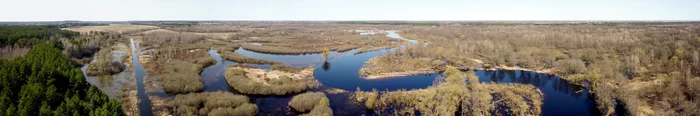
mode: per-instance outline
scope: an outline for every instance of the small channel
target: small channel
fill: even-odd
[[[140,116],[152,116],[151,103],[151,102],[148,96],[145,92],[144,81],[144,76],[146,76],[146,73],[143,67],[142,67],[138,58],[138,52],[136,52],[138,48],[136,47],[134,42],[132,38],[131,41],[131,48],[133,64],[135,75],[135,76],[137,83],[137,95],[140,101],[138,105],[139,107]]]

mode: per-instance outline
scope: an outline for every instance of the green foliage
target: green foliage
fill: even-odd
[[[62,30],[57,27],[58,26],[46,25],[5,25],[0,25],[0,46],[10,45],[17,44],[25,46],[29,46],[41,43],[50,38],[53,37],[71,38],[80,35],[80,33],[66,30]]]
[[[51,42],[55,44],[40,44],[35,46],[23,57],[17,58],[11,61],[5,60],[0,60],[0,72],[3,76],[0,80],[0,110],[0,114],[9,115],[47,115],[51,114],[56,115],[108,115],[117,116],[122,115],[121,107],[117,101],[109,98],[95,87],[90,85],[86,82],[82,73],[78,68],[74,67],[65,55],[60,50],[56,48],[56,42]]]

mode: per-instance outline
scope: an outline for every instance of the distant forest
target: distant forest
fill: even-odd
[[[0,26],[0,46],[11,45],[15,44],[25,46],[30,46],[41,42],[44,40],[48,40],[52,38],[70,38],[75,37],[80,35],[80,33],[72,31],[65,30],[61,30],[59,25],[12,25],[10,26]]]

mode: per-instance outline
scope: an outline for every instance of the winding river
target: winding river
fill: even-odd
[[[317,67],[314,71],[314,76],[322,86],[321,88],[313,91],[320,91],[327,88],[336,88],[354,92],[358,88],[366,91],[374,89],[394,91],[392,90],[407,89],[405,90],[425,88],[432,84],[436,76],[440,75],[439,73],[397,77],[389,78],[368,80],[360,77],[358,72],[364,63],[370,59],[377,56],[382,55],[395,49],[388,49],[356,54],[357,49],[344,52],[332,52],[330,61],[324,62],[322,54],[286,55],[279,55],[259,53],[250,51],[243,49],[237,49],[235,52],[246,56],[271,60],[276,60],[288,65],[306,67],[310,66]],[[556,76],[525,71],[501,70],[477,70],[475,74],[479,77],[480,82],[491,83],[516,83],[529,84],[538,87],[544,94],[544,103],[542,107],[542,115],[549,116],[565,115],[570,116],[579,116],[600,115],[595,107],[595,103],[585,88],[574,85]],[[229,87],[224,78],[224,74],[227,67],[235,62],[225,60],[220,57],[216,50],[211,49],[209,53],[217,62],[216,64],[205,68],[200,75],[203,80],[204,86],[204,91],[208,92],[215,91],[224,91],[235,92]],[[286,96],[251,96],[251,101],[258,105],[259,113],[265,115],[294,115],[286,105],[291,99],[292,95]],[[331,103],[331,107],[336,115],[376,115],[360,106],[348,101],[349,94],[327,94]],[[139,104],[140,114],[144,116],[152,115],[151,106],[151,102],[144,91],[143,78],[146,74],[137,57],[133,57],[135,76],[137,81],[138,97],[142,100]],[[403,38],[393,31],[387,31],[387,36],[393,38],[404,40],[409,39]],[[138,53],[133,40],[131,41],[132,54]],[[260,65],[248,64],[255,67],[269,69],[270,65]],[[411,43],[417,42],[412,39]]]

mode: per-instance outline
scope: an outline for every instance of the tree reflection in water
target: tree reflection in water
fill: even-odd
[[[594,100],[588,96],[588,91],[583,87],[571,84],[567,81],[556,76],[545,74],[526,71],[514,70],[479,70],[475,72],[481,82],[490,83],[516,83],[533,85],[539,88],[544,95],[544,103],[542,109],[544,115],[565,115],[569,114],[584,115],[594,115],[598,112],[595,106]]]
[[[326,71],[330,70],[330,63],[326,61],[325,61],[322,66],[324,71],[328,72]]]

